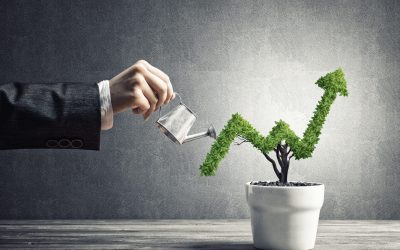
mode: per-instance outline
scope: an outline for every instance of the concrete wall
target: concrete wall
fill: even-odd
[[[144,58],[170,75],[175,89],[199,116],[192,132],[204,130],[211,122],[220,131],[233,112],[239,112],[265,135],[278,119],[284,119],[298,135],[302,134],[323,91],[313,83],[321,76],[342,66],[348,82],[349,98],[337,97],[312,158],[291,163],[290,180],[318,181],[326,184],[325,203],[321,213],[322,219],[400,219],[400,142],[400,85],[399,81],[400,31],[400,2],[394,1],[119,1],[1,1],[0,6],[0,81],[75,81],[94,82],[110,78],[139,59]],[[249,213],[244,194],[244,183],[253,180],[276,180],[272,168],[259,152],[247,144],[232,147],[215,177],[200,177],[198,169],[213,142],[209,139],[199,140],[183,146],[172,145],[154,126],[156,115],[146,122],[128,112],[115,117],[114,129],[102,133],[101,151],[14,150],[0,152],[0,219],[29,218],[247,218]]]

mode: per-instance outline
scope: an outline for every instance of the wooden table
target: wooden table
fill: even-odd
[[[25,248],[48,249],[217,249],[234,249],[238,250],[245,249],[253,249],[250,224],[250,220],[48,220],[14,220],[10,221],[0,220],[0,248],[17,249]],[[356,249],[400,249],[400,221],[320,221],[315,249],[329,250]]]

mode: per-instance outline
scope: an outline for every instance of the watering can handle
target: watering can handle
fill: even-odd
[[[181,94],[179,94],[176,92],[174,92],[175,95],[179,97],[179,104],[183,104],[184,106],[184,104],[180,95]],[[159,108],[159,113],[158,120],[161,116],[161,105]]]

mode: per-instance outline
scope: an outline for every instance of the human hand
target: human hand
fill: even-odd
[[[110,87],[111,100],[114,114],[122,112],[128,109],[132,109],[133,113],[142,115],[145,120],[147,120],[151,114],[162,105],[167,104],[176,97],[175,96],[169,77],[163,72],[150,64],[144,60],[139,60],[133,65],[117,75],[109,81]]]

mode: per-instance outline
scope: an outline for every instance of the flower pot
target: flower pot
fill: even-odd
[[[260,249],[284,249],[289,250],[313,249],[315,243],[320,211],[324,198],[324,184],[318,184],[311,186],[269,186],[251,185],[249,182],[245,184],[246,192],[246,198],[251,211],[251,222],[254,246]]]

